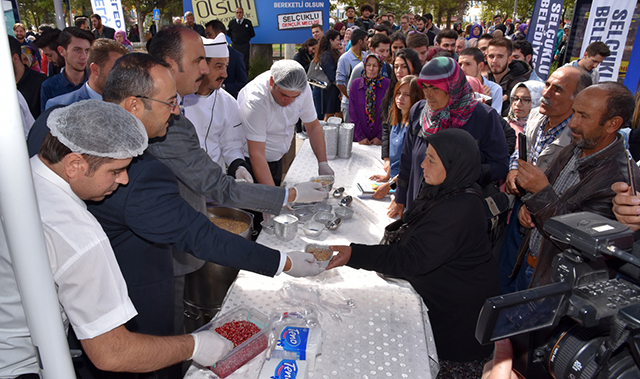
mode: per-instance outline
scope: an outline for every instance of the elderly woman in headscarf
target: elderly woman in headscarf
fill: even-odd
[[[512,89],[510,97],[510,107],[508,115],[505,119],[514,131],[516,135],[524,131],[524,128],[531,110],[540,106],[542,94],[544,87],[544,83],[536,80],[531,80],[519,83]],[[519,147],[518,142],[516,139],[516,149]]]
[[[480,147],[482,162],[480,175],[474,178],[481,187],[486,187],[490,184],[505,177],[508,171],[508,152],[505,137],[498,114],[490,107],[477,101],[473,91],[459,65],[454,59],[446,57],[437,57],[428,62],[422,69],[418,81],[424,91],[426,99],[415,104],[410,111],[409,126],[402,151],[395,199],[390,206],[389,217],[401,216],[406,204],[407,208],[418,194],[422,174],[418,168],[423,158],[427,145],[426,137],[445,129],[462,129],[467,131],[477,140]]]
[[[332,250],[340,252],[330,261],[328,269],[344,265],[359,269],[372,270],[408,280],[424,301],[428,309],[440,365],[438,378],[469,377],[480,378],[484,364],[493,350],[491,345],[481,346],[475,338],[476,320],[485,300],[499,293],[497,263],[491,252],[482,196],[475,179],[480,176],[482,155],[473,136],[464,130],[452,128],[426,136],[428,147],[421,157],[420,170],[423,184],[420,193],[400,220],[389,226],[407,225],[406,230],[398,239],[386,245],[371,246],[356,244],[348,246],[331,246]]]
[[[381,113],[382,105],[382,101],[389,87],[390,79],[382,77],[381,70],[383,62],[379,55],[373,53],[368,55],[364,62],[365,66],[361,78],[354,79],[351,84],[349,94],[349,113],[350,121],[355,124],[354,129],[354,142],[358,142],[365,145],[381,145],[382,129],[382,118]]]

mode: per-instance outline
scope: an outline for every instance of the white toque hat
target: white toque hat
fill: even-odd
[[[215,39],[210,39],[202,37],[203,42],[205,50],[205,58],[225,58],[229,57],[229,50],[228,52],[226,37],[224,33],[219,33]]]

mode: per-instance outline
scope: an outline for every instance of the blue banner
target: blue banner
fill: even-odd
[[[561,21],[563,0],[537,0],[533,12],[529,28],[527,34],[527,40],[533,45],[533,52],[532,63],[537,76],[544,80],[548,77],[553,59],[557,33]]]
[[[236,7],[242,7],[245,13],[244,17],[252,21],[256,35],[250,42],[256,44],[302,43],[311,36],[310,26],[316,23],[322,25],[325,31],[329,29],[329,18],[330,4],[329,0],[309,1],[243,0],[183,0],[184,11],[193,11],[196,23],[203,25],[210,20],[218,19],[227,25],[229,21],[235,18],[235,11]]]

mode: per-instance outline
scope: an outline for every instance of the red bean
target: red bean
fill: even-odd
[[[246,321],[233,321],[224,324],[214,330],[223,337],[231,341],[234,345],[233,354],[227,358],[217,363],[215,367],[210,368],[213,372],[221,378],[225,378],[266,349],[268,344],[268,339],[266,335],[262,335],[241,348],[241,350],[236,351],[235,348],[261,331],[257,326],[250,322]]]

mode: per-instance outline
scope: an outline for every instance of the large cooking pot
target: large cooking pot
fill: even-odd
[[[239,270],[208,262],[200,269],[185,276],[185,294],[184,299],[186,332],[189,333],[208,323],[218,312],[229,288],[235,279]],[[250,240],[253,229],[253,215],[240,209],[218,206],[206,207],[209,218],[224,217],[242,221],[249,226],[238,235]]]

